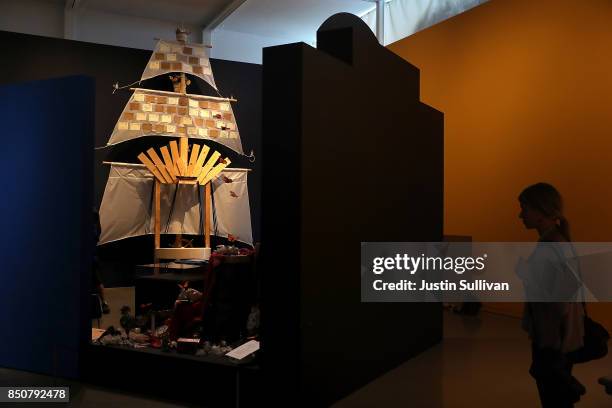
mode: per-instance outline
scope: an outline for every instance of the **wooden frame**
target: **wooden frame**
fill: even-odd
[[[179,259],[200,258],[207,259],[210,255],[210,218],[212,202],[211,191],[211,183],[232,162],[227,158],[221,159],[221,154],[215,151],[211,152],[210,148],[206,145],[192,144],[190,153],[188,138],[180,138],[179,143],[171,140],[169,147],[165,146],[160,149],[162,159],[153,148],[139,154],[138,159],[154,175],[154,203],[153,207],[154,217],[154,259],[156,264],[161,259]],[[201,218],[204,224],[204,234],[205,248],[180,248],[180,233],[177,237],[177,248],[161,248],[161,184],[195,184],[203,186],[205,190],[204,205],[205,209],[204,214]]]

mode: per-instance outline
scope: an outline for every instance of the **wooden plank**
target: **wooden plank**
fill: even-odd
[[[200,151],[200,153],[195,165],[193,171],[192,175],[195,177],[199,177],[207,155],[210,149],[207,145],[203,145]]]
[[[186,176],[187,170],[187,164],[183,159],[182,157],[179,157],[179,161],[178,166],[180,170],[182,168],[183,175]]]
[[[174,170],[174,164],[170,155],[169,150],[167,146],[163,146],[160,150],[161,151],[165,166],[173,182],[176,183],[176,174]]]
[[[219,175],[221,171],[231,164],[231,161],[227,158],[225,158],[224,162],[217,164],[204,178],[201,182],[201,184],[205,184],[211,181]]]
[[[193,172],[200,148],[200,144],[193,144],[192,147],[189,163],[187,171],[187,176],[193,176]]]
[[[179,92],[183,94],[186,94],[186,88],[187,86],[186,81],[186,77],[185,73],[180,73],[180,81]]]
[[[172,184],[173,180],[172,179],[168,173],[164,164],[159,157],[157,153],[154,148],[147,149],[147,153],[154,163],[164,179],[165,179],[165,183]]]
[[[219,158],[221,155],[219,152],[215,151],[210,157],[207,162],[205,166],[203,167],[198,179],[198,182],[200,182],[200,184],[204,184],[201,182],[208,173],[214,166],[217,162]]]
[[[238,102],[238,100],[233,98],[227,98],[210,96],[206,95],[196,94],[189,94],[187,93],[184,95],[180,93],[169,91],[156,90],[144,88],[129,88],[133,91],[138,91],[142,93],[149,94],[156,94],[166,96],[176,96],[174,97],[186,96],[192,99],[207,101],[232,102]]]
[[[149,159],[145,153],[140,153],[137,157],[147,168],[154,176],[156,180],[160,182],[165,183],[165,180],[161,174],[157,169],[154,163]]]
[[[156,264],[158,263],[157,250],[161,247],[160,237],[161,223],[160,219],[161,215],[161,183],[156,179],[154,187],[154,259]]]
[[[161,259],[209,259],[210,255],[210,247],[204,248],[199,248],[160,248],[156,249],[155,254],[156,258]]]
[[[186,169],[185,165],[181,159],[179,152],[178,145],[176,141],[171,141],[170,143],[170,147],[172,158],[176,168],[178,169],[178,175],[185,175]]]
[[[210,239],[210,235],[211,213],[211,186],[209,182],[205,186],[205,247],[209,249],[211,244]]]
[[[182,136],[179,140],[179,150],[180,156],[182,160],[185,165],[185,174],[182,175],[188,175],[187,172],[187,164],[189,160],[188,157],[188,138]]]

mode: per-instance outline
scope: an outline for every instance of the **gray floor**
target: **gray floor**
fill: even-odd
[[[449,313],[445,313],[445,338],[443,342],[376,380],[334,405],[335,408],[380,407],[440,408],[517,407],[539,407],[537,392],[533,381],[527,372],[530,362],[529,344],[516,319],[485,313],[479,318],[465,318]],[[145,396],[124,393],[71,382],[72,407],[186,407],[169,401],[154,400]],[[587,388],[587,393],[576,408],[612,407],[612,397],[604,393],[603,387],[596,383],[598,377],[612,373],[612,355],[604,359],[575,367],[575,375]],[[66,381],[24,372],[0,368],[0,385],[65,385]],[[120,290],[113,294],[125,301],[130,291]]]
[[[380,407],[440,408],[511,407],[539,407],[536,385],[528,373],[530,362],[530,345],[517,319],[483,312],[479,318],[466,318],[445,311],[445,337],[443,342],[376,380],[334,405],[335,408]],[[612,396],[605,394],[603,387],[596,382],[599,377],[612,374],[612,355],[604,359],[576,366],[573,373],[587,388],[587,393],[575,407],[594,408],[612,407]]]
[[[40,375],[22,371],[0,368],[0,386],[38,386],[42,387],[61,386],[66,386],[70,387],[70,403],[62,406],[90,408],[97,407],[114,407],[171,408],[182,408],[190,406],[156,399],[152,399],[146,396],[121,392],[88,385],[84,385],[77,382]],[[11,404],[14,406],[22,406],[26,407],[39,406],[45,408],[61,405],[57,404],[42,403],[38,404],[30,403],[24,404]],[[1,403],[0,406],[9,406]]]

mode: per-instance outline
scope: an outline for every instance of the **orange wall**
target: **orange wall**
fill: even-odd
[[[566,203],[566,215],[570,221],[575,241],[612,241],[612,213],[608,210],[612,199],[612,0],[490,0],[489,2],[393,44],[388,48],[421,69],[421,100],[445,113],[445,234],[471,235],[475,241],[529,241],[537,238],[533,231],[525,231],[518,217],[517,196],[523,187],[538,181],[549,181],[561,191]]]

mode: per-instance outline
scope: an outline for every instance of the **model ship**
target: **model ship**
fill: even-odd
[[[235,99],[187,93],[187,88],[190,83],[187,74],[200,78],[217,90],[205,45],[187,43],[188,32],[177,28],[176,41],[159,40],[139,82],[154,77],[168,74],[174,88],[173,92],[142,88],[131,88],[132,94],[113,130],[107,146],[149,136],[168,136],[169,143],[158,150],[152,147],[134,156],[134,163],[109,162],[111,167],[100,209],[101,234],[99,245],[141,235],[154,234],[154,256],[156,261],[163,259],[207,259],[210,255],[210,240],[213,235],[252,244],[251,222],[247,180],[248,169],[230,168],[231,160],[214,149],[214,141],[244,156],[238,128],[232,107]],[[195,248],[180,237],[184,235],[204,235],[204,247]],[[176,235],[175,245],[164,249],[161,245],[161,233]]]

